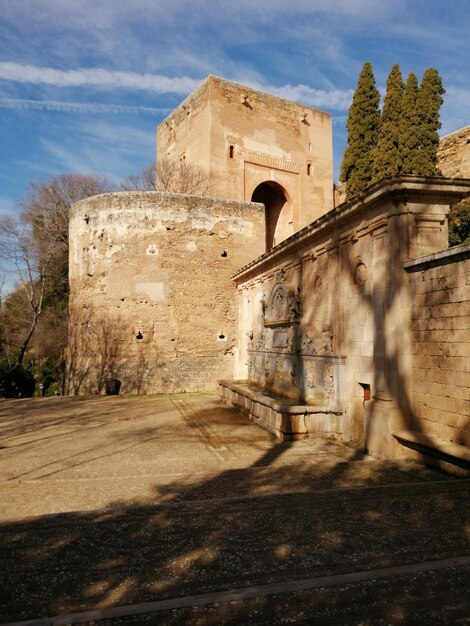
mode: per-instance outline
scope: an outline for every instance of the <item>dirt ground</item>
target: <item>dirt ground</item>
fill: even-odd
[[[209,394],[183,394],[175,396],[60,398],[0,401],[0,620],[5,623],[33,620],[32,624],[280,624],[470,624],[470,480],[457,479],[410,462],[375,461],[352,448],[321,439],[281,444],[242,415]]]

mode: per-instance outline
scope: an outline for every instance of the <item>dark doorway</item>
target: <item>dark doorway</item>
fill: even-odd
[[[283,207],[287,204],[287,198],[284,189],[277,183],[271,181],[264,182],[257,186],[252,195],[251,201],[261,203],[265,205],[266,242],[266,251],[270,250],[274,246],[291,233],[283,232],[285,230],[280,223],[280,218]]]

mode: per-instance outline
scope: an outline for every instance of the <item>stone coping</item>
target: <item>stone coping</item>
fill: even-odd
[[[440,437],[426,434],[418,431],[405,430],[392,432],[392,434],[399,443],[405,446],[419,451],[425,454],[441,458],[446,461],[464,468],[470,469],[470,450],[467,446],[453,442],[450,442]]]
[[[324,406],[308,404],[299,404],[299,400],[293,399],[261,388],[246,380],[233,381],[229,380],[219,380],[218,384],[247,398],[283,414],[317,414],[315,413],[342,415],[343,412],[341,408],[336,406]]]
[[[166,206],[186,207],[190,209],[201,207],[205,209],[215,209],[219,206],[241,209],[256,209],[263,212],[265,208],[262,203],[233,199],[226,199],[209,195],[202,196],[163,191],[146,191],[134,190],[132,191],[114,191],[97,194],[78,201],[70,208],[71,216],[80,215],[81,211],[100,213],[104,209],[119,210],[116,204],[121,200],[133,199],[136,203],[133,209],[143,209],[147,208],[160,209]],[[127,210],[126,206],[123,210]]]
[[[465,243],[435,253],[423,256],[407,261],[403,265],[406,271],[411,272],[419,271],[427,268],[439,266],[451,263],[458,262],[470,257],[470,243]]]
[[[339,224],[348,223],[352,220],[361,218],[366,219],[367,211],[372,207],[389,199],[393,200],[394,208],[382,216],[386,218],[403,212],[414,212],[400,206],[404,202],[418,201],[428,203],[435,201],[448,203],[457,202],[470,195],[470,179],[464,178],[451,178],[435,176],[415,176],[407,175],[386,177],[382,179],[354,197],[336,207],[300,230],[239,270],[232,278],[236,283],[241,283],[254,273],[258,273],[268,264],[281,258],[290,253],[301,245],[308,245],[323,233],[335,234]]]

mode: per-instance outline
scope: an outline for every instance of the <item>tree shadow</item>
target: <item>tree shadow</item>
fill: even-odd
[[[411,464],[396,464],[380,461],[362,461],[362,452],[325,442],[298,442],[280,443],[273,440],[248,467],[216,470],[201,477],[189,469],[171,482],[156,484],[148,501],[115,501],[103,510],[48,515],[0,524],[2,538],[0,604],[4,621],[32,618],[249,587],[285,581],[327,576],[441,559],[467,554],[470,547],[467,524],[470,512],[468,481],[452,479]],[[408,599],[402,584],[396,584],[385,603],[362,604],[375,588],[365,588],[347,585],[333,597],[329,591],[304,597],[307,619],[318,618],[320,623],[345,623],[324,620],[332,603],[338,607],[338,619],[345,619],[353,589],[363,594],[353,609],[375,622]],[[210,608],[202,623],[250,623],[266,623],[267,616],[290,617],[296,606],[281,595],[276,601],[267,595],[251,602]],[[163,612],[153,623],[190,623],[201,614]],[[213,410],[199,410],[195,419],[216,435],[219,421]],[[241,419],[235,409],[225,409],[225,423]]]

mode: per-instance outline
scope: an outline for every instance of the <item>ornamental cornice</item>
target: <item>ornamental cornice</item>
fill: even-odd
[[[245,162],[283,171],[288,171],[297,174],[299,174],[302,168],[302,164],[292,161],[275,157],[266,154],[245,150],[247,149],[241,149],[241,155]]]
[[[314,244],[315,240],[326,237],[341,237],[345,228],[351,228],[357,237],[358,232],[377,236],[386,230],[388,221],[391,217],[405,213],[426,216],[423,221],[429,221],[430,212],[413,210],[407,203],[414,202],[444,205],[449,206],[470,195],[470,179],[453,179],[442,177],[398,176],[382,179],[357,196],[333,209],[239,270],[231,279],[237,281],[244,280],[254,273],[261,271],[269,264],[275,263],[302,247]],[[375,218],[372,222],[368,221],[368,212],[379,205],[383,205],[383,214]],[[357,224],[356,230],[353,223]]]

